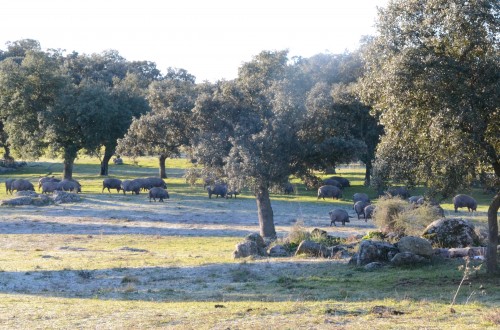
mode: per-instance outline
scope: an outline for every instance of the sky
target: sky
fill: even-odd
[[[6,50],[6,42],[24,39],[34,39],[40,42],[42,49],[62,49],[69,53],[73,51],[83,54],[99,53],[111,49],[117,50],[128,61],[148,60],[156,63],[158,69],[165,73],[168,67],[182,68],[197,77],[197,83],[207,80],[213,82],[222,79],[230,80],[236,77],[240,66],[264,50],[289,50],[289,56],[309,57],[321,53],[340,53],[357,49],[361,36],[375,34],[374,25],[378,7],[385,7],[387,0],[168,0],[11,0],[0,2],[0,49]]]

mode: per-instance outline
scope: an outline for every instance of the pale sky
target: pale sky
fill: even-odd
[[[373,28],[376,16],[376,6],[384,7],[388,0],[164,0],[7,0],[0,2],[0,49],[6,50],[5,42],[29,38],[39,40],[43,49],[55,48],[89,54],[115,48],[128,61],[141,60],[153,61],[164,74],[168,67],[184,68],[197,77],[197,82],[236,78],[239,66],[264,50],[279,50],[288,49],[290,56],[308,57],[320,53],[341,53],[346,50],[356,50],[361,36],[375,33]]]

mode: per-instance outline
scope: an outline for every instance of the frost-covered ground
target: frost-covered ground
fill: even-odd
[[[0,292],[73,297],[88,297],[97,296],[107,299],[114,299],[126,295],[133,299],[164,299],[181,300],[190,297],[197,300],[218,300],[236,294],[231,290],[225,291],[228,287],[245,285],[249,277],[263,288],[271,276],[280,276],[307,266],[308,272],[313,270],[312,265],[319,265],[324,261],[300,260],[291,262],[289,258],[274,260],[257,260],[251,267],[238,262],[188,267],[145,266],[105,267],[82,269],[71,266],[70,258],[123,258],[123,265],[128,265],[127,258],[137,258],[152,252],[147,250],[122,248],[106,251],[79,248],[70,242],[69,247],[62,243],[43,242],[44,238],[59,234],[71,240],[71,235],[101,236],[112,235],[149,235],[153,237],[180,236],[243,237],[250,233],[259,232],[255,200],[251,198],[223,199],[210,199],[206,197],[178,195],[172,193],[170,199],[163,203],[155,202],[150,203],[145,194],[137,196],[117,194],[83,194],[82,202],[41,207],[30,206],[0,207],[0,232],[3,246],[16,250],[29,252],[35,250],[40,250],[33,263],[39,265],[42,269],[18,270],[7,260],[0,260],[0,269],[4,265],[0,277]],[[354,219],[345,227],[329,227],[328,211],[335,206],[331,203],[302,203],[290,200],[272,202],[276,227],[279,236],[284,236],[299,219],[306,228],[323,228],[333,235],[345,237],[365,233],[374,227],[372,223]],[[11,242],[8,234],[22,234],[35,235],[36,242]],[[238,295],[259,295],[258,291],[252,286],[238,289]],[[67,269],[51,270],[50,266],[59,261],[69,263]]]
[[[104,194],[88,194],[83,196],[83,201],[78,203],[54,205],[42,207],[28,206],[0,208],[0,232],[16,234],[43,233],[90,234],[129,234],[162,235],[233,236],[244,236],[249,233],[259,231],[255,199],[251,198],[223,199],[219,198],[210,200],[206,197],[193,197],[171,194],[171,198],[164,203],[149,202],[145,194],[138,195]],[[297,220],[303,221],[305,227],[316,227],[324,229],[337,236],[347,236],[362,233],[374,228],[371,221],[358,220],[354,218],[344,227],[330,227],[328,212],[335,207],[333,203],[306,203],[284,200],[286,201],[272,201],[275,223],[278,235],[284,235]],[[344,206],[354,217],[354,211]]]

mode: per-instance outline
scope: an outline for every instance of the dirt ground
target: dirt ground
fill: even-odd
[[[146,194],[124,196],[120,194],[84,194],[82,202],[77,203],[54,205],[42,207],[29,206],[7,207],[0,208],[0,232],[15,234],[57,233],[66,234],[123,234],[168,235],[227,236],[244,236],[249,233],[259,232],[255,199],[251,198],[223,199],[219,198],[210,200],[206,197],[189,197],[173,193],[165,203],[149,202]],[[353,210],[346,208],[354,218],[345,226],[330,227],[328,212],[336,206],[332,203],[304,203],[291,201],[272,201],[275,223],[278,236],[284,236],[297,220],[303,221],[305,227],[325,229],[333,236],[347,237],[351,235],[364,234],[375,227],[371,221],[358,220]]]
[[[205,197],[191,197],[172,193],[171,198],[164,203],[150,203],[145,194],[137,196],[114,194],[84,194],[82,202],[41,207],[30,206],[0,207],[0,234],[36,234],[95,235],[130,235],[240,237],[259,231],[255,200],[251,198],[223,199],[209,199]],[[255,287],[265,288],[270,279],[299,271],[314,272],[314,267],[328,267],[324,260],[294,260],[287,258],[257,260],[250,266],[238,262],[190,267],[134,267],[80,270],[70,269],[66,270],[0,271],[0,292],[71,297],[99,297],[105,299],[114,299],[118,298],[163,300],[166,296],[173,300],[193,299],[198,300],[242,299],[249,296],[259,295]],[[321,228],[333,235],[345,237],[364,233],[374,228],[373,223],[355,219],[344,227],[329,227],[328,211],[334,207],[331,203],[300,203],[293,201],[272,201],[274,216],[278,236],[284,236],[298,219],[308,228]],[[55,246],[46,251],[40,251],[40,265],[46,260],[55,261],[59,254],[64,247]],[[137,258],[137,255],[149,251],[113,251],[120,259]],[[252,279],[256,286],[247,287],[239,280],[241,276]],[[83,250],[72,252],[92,256],[107,252]],[[8,236],[3,236],[3,244],[10,244]],[[19,244],[19,250],[34,248]],[[124,279],[132,279],[132,283],[124,284]]]

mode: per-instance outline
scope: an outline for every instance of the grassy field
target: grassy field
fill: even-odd
[[[201,186],[193,187],[186,185],[182,175],[189,163],[184,159],[167,160],[167,182],[172,198],[165,203],[149,203],[144,195],[101,194],[102,178],[98,176],[98,160],[82,158],[75,164],[74,177],[83,184],[83,202],[64,206],[0,208],[0,329],[7,329],[146,329],[456,329],[498,329],[500,325],[500,278],[486,278],[483,268],[471,272],[462,285],[464,260],[434,260],[428,265],[416,268],[387,268],[370,272],[348,266],[346,262],[302,257],[233,260],[231,252],[247,231],[257,231],[254,197],[246,191],[236,200],[209,200]],[[297,193],[292,196],[272,195],[272,201],[279,234],[286,233],[298,218],[302,217],[307,228],[318,227],[339,234],[361,233],[375,229],[371,223],[353,221],[349,227],[329,227],[323,215],[331,207],[350,207],[352,194],[363,191],[376,198],[375,192],[362,186],[363,170],[356,166],[345,166],[338,172],[352,181],[353,186],[345,191],[343,201],[317,200],[315,191],[307,191],[297,180]],[[110,165],[110,176],[122,179],[157,175],[157,159],[141,157],[136,164],[125,157],[125,165]],[[11,177],[29,178],[33,182],[50,172],[57,177],[61,175],[62,165],[52,160],[40,160],[14,173],[0,175],[0,183]],[[477,213],[458,212],[457,216],[468,218],[480,227],[485,228],[488,204],[492,197],[478,190],[470,192],[480,203]],[[455,216],[450,200],[443,204],[447,216]],[[4,189],[0,189],[0,199],[8,198]],[[452,298],[460,287],[455,304],[451,305]]]

